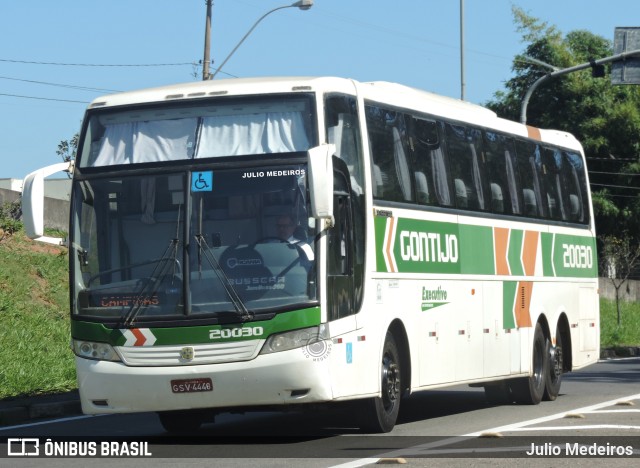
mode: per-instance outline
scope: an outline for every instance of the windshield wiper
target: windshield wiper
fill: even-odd
[[[131,327],[142,308],[145,303],[145,298],[152,298],[157,292],[160,286],[168,274],[175,278],[175,268],[179,264],[176,257],[179,238],[173,238],[169,243],[163,254],[158,260],[153,260],[157,264],[149,276],[154,281],[147,281],[140,292],[136,296],[131,307],[124,317],[124,327]],[[169,272],[170,264],[174,266],[173,272]]]
[[[178,215],[176,225],[176,230],[175,237],[170,240],[169,244],[155,266],[149,277],[154,281],[147,281],[140,292],[135,299],[131,307],[124,317],[124,326],[132,326],[137,316],[140,312],[144,303],[145,293],[149,290],[148,298],[152,298],[155,295],[167,275],[170,263],[174,264],[174,270],[171,277],[175,277],[175,265],[179,267],[179,263],[177,259],[177,253],[179,241],[179,232],[182,210],[180,205],[178,209]]]
[[[249,311],[235,289],[215,256],[210,250],[205,238],[202,234],[195,234],[195,238],[199,248],[198,257],[200,262],[202,254],[217,275],[225,290],[230,300],[243,321],[248,321],[254,318],[255,315],[253,311]]]

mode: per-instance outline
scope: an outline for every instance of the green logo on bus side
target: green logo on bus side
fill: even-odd
[[[378,272],[401,273],[432,273],[453,274],[592,278],[597,276],[597,265],[595,239],[588,235],[582,236],[548,233],[539,231],[441,222],[384,216],[376,216],[374,220],[376,247],[376,267]]]
[[[421,311],[427,311],[440,306],[448,304],[447,300],[448,292],[440,286],[436,289],[429,289],[423,286],[422,289],[422,296]]]

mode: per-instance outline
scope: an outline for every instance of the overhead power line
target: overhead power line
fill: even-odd
[[[637,199],[639,195],[630,195],[612,194],[608,193],[604,194],[602,194],[598,192],[594,192],[594,194],[602,196],[606,198],[614,197],[617,198],[628,198]]]
[[[617,162],[634,161],[638,161],[638,158],[614,158],[594,157],[588,157],[585,159],[594,161],[596,160],[600,161]]]
[[[0,59],[0,62],[15,63],[38,65],[72,66],[81,67],[156,67],[175,66],[194,65],[194,62],[170,63],[144,64],[99,64],[77,63],[46,62],[38,61],[32,61],[8,59]]]
[[[595,183],[591,182],[590,185],[594,186],[603,187],[613,188],[626,189],[640,190],[640,187],[623,186],[619,185],[603,184]]]
[[[75,85],[64,84],[39,81],[24,79],[2,76],[0,76],[0,79],[7,80],[22,82],[37,84],[52,86],[60,87],[77,90],[93,92],[121,92],[118,90],[107,89],[87,87]]]
[[[631,173],[611,172],[591,171],[589,171],[589,174],[599,174],[606,175],[625,176],[640,176],[640,173]]]
[[[89,103],[89,101],[69,100],[65,99],[61,99],[41,97],[30,96],[11,94],[4,93],[0,93],[0,96],[5,96],[19,98],[27,99],[42,100],[62,102],[76,103],[87,104]]]

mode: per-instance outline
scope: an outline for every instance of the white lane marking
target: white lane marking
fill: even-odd
[[[101,414],[97,415],[83,415],[63,418],[50,420],[40,421],[32,423],[23,424],[11,426],[0,426],[0,432],[20,428],[32,427],[42,425],[51,424],[70,421],[77,420],[92,418],[94,417],[107,416],[107,414]]]
[[[624,425],[601,424],[599,425],[587,425],[565,426],[539,426],[532,428],[527,427],[517,428],[512,429],[511,432],[523,432],[550,431],[571,430],[592,429],[627,429],[640,430],[640,426]]]
[[[527,426],[543,423],[564,418],[568,414],[595,412],[600,409],[615,405],[621,402],[640,399],[640,394],[635,394],[627,397],[623,397],[589,406],[563,412],[543,417],[483,430],[459,436],[451,437],[425,444],[418,445],[395,451],[381,454],[376,458],[365,458],[342,464],[333,466],[330,468],[355,468],[377,463],[381,458],[394,458],[412,455],[418,455],[428,456],[429,450],[453,444],[467,440],[471,437],[478,437],[483,434],[489,433],[516,432],[528,430],[536,430],[531,428],[525,429],[521,429]],[[638,426],[625,426],[603,425],[601,426],[582,426],[592,428],[633,428],[638,429]],[[565,430],[570,430],[578,428],[574,426],[572,427],[561,427]]]
[[[362,459],[356,460],[339,465],[335,465],[329,468],[356,468],[371,464],[377,464],[381,458],[364,458]]]
[[[559,413],[552,415],[512,424],[489,429],[464,435],[464,437],[477,437],[486,432],[508,432],[513,429],[517,429],[525,426],[529,426],[563,418],[568,414],[583,413],[595,411],[605,407],[614,406],[619,402],[640,399],[640,393],[626,397],[618,398],[604,402],[589,406]]]
[[[581,414],[602,414],[629,413],[639,413],[640,409],[621,409],[619,410],[606,410],[592,411],[584,412]]]

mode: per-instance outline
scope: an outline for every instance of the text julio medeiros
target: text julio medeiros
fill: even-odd
[[[634,455],[634,448],[629,445],[624,446],[620,445],[614,445],[609,443],[603,444],[594,443],[590,444],[578,443],[552,444],[553,443],[536,444],[532,443],[530,449],[524,453],[528,456],[569,456],[592,456],[596,457],[611,456],[630,456]]]

